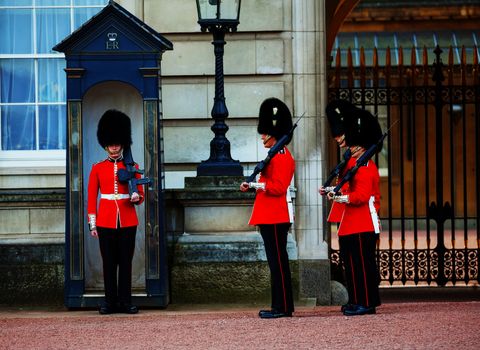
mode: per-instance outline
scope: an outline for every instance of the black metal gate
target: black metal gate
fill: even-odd
[[[329,100],[341,98],[369,110],[377,116],[384,130],[392,127],[381,154],[375,156],[381,175],[381,207],[382,231],[378,243],[377,258],[382,284],[393,285],[474,285],[480,282],[479,268],[480,263],[480,89],[479,50],[475,47],[461,50],[461,64],[454,65],[452,47],[448,53],[448,64],[442,63],[442,50],[437,46],[430,64],[428,50],[411,49],[411,63],[407,67],[403,63],[403,50],[399,51],[399,64],[392,67],[389,48],[385,54],[385,65],[379,67],[376,49],[373,53],[373,65],[366,68],[363,49],[361,55],[360,66],[353,68],[350,49],[347,54],[348,65],[342,68],[338,50],[334,67],[329,74]],[[336,233],[332,232],[331,260],[333,270],[340,267],[339,253],[334,244]],[[417,65],[416,58],[418,51],[423,53],[423,61]],[[338,154],[331,167],[340,159]]]

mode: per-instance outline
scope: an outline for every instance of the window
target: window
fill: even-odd
[[[48,158],[53,156],[64,161],[66,144],[66,84],[64,55],[51,50],[54,46],[98,12],[106,5],[107,0],[0,0],[0,30],[2,37],[0,44],[0,160],[24,159],[39,158],[40,152]]]

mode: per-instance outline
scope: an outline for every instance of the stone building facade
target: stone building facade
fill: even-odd
[[[303,117],[297,128],[290,148],[296,159],[296,169],[292,189],[294,195],[296,220],[290,235],[288,248],[292,264],[296,297],[314,299],[319,304],[337,303],[336,292],[332,293],[329,256],[330,243],[329,228],[326,224],[326,204],[316,191],[338,155],[329,137],[324,114],[328,89],[327,82],[332,48],[343,43],[336,37],[339,31],[348,34],[362,32],[373,38],[376,32],[386,35],[393,32],[452,30],[470,30],[478,37],[479,0],[437,2],[405,0],[396,2],[363,0],[243,0],[238,31],[226,36],[224,63],[226,103],[229,111],[227,137],[230,141],[232,158],[241,162],[246,177],[266,154],[256,132],[258,107],[265,98],[273,96],[282,99],[290,108],[295,119]],[[241,195],[236,189],[241,178],[199,178],[196,171],[198,164],[209,157],[209,143],[213,137],[211,111],[214,94],[214,58],[211,33],[200,32],[195,4],[193,0],[118,0],[117,3],[172,42],[175,50],[164,53],[162,63],[162,106],[169,278],[171,302],[192,301],[258,301],[268,299],[268,273],[261,239],[255,228],[247,225],[253,197]],[[65,234],[65,195],[66,157],[64,149],[31,152],[7,151],[2,148],[0,154],[0,282],[2,292],[0,303],[62,301]],[[33,58],[63,58],[57,52]],[[107,0],[90,1],[97,4],[98,12]],[[10,55],[0,52],[0,59],[11,59]],[[6,102],[0,100],[0,108],[4,108]],[[65,0],[66,8],[74,2]]]
[[[324,145],[326,134],[323,115],[326,93],[325,1],[248,0],[242,2],[239,31],[227,35],[224,60],[226,102],[229,112],[227,137],[230,141],[232,158],[241,161],[246,176],[250,174],[256,163],[267,155],[256,132],[258,107],[265,98],[273,96],[284,100],[290,108],[295,119],[304,115],[297,129],[291,146],[297,165],[292,189],[295,195],[295,224],[290,237],[289,250],[292,262],[295,266],[296,286],[298,298],[316,298],[319,304],[331,303],[328,252],[328,238],[324,228],[324,203],[317,191],[325,174]],[[168,198],[181,198],[186,186],[185,178],[196,178],[196,166],[209,155],[209,142],[213,138],[211,112],[214,94],[214,61],[211,33],[201,33],[194,0],[179,0],[174,3],[164,0],[125,0],[118,3],[174,43],[174,50],[165,54],[162,63],[162,97],[165,167],[165,183]],[[12,279],[14,275],[37,276],[37,285],[48,284],[52,289],[51,296],[61,294],[65,212],[65,155],[44,153],[31,159],[11,156],[3,151],[0,172],[1,208],[0,245],[2,249],[2,266],[8,301],[8,292],[18,288]],[[255,229],[247,225],[252,198],[237,199],[236,184],[229,184],[227,199],[218,206],[211,201],[194,204],[189,200],[177,200],[169,213],[180,219],[169,226],[172,278],[171,301],[182,301],[175,294],[192,284],[205,291],[210,301],[215,292],[208,289],[209,284],[201,285],[205,275],[195,280],[195,272],[187,276],[183,269],[176,275],[175,265],[178,261],[195,266],[207,260],[189,257],[184,247],[196,247],[200,254],[214,244],[220,252],[233,244],[232,252],[243,245],[249,253],[242,257],[263,264],[263,271],[258,278],[262,287],[248,297],[263,296],[269,283],[261,241]],[[228,267],[236,258],[220,254],[212,260],[224,275],[232,274]],[[23,282],[27,299],[36,295],[27,289],[27,278]],[[39,274],[35,266],[49,271]],[[183,283],[191,277],[191,283]]]

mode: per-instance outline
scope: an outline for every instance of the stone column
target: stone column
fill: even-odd
[[[324,1],[293,1],[292,6],[292,55],[294,91],[293,98],[296,118],[305,114],[296,131],[294,150],[296,161],[296,185],[297,189],[295,230],[298,247],[300,290],[300,296],[307,298],[315,297],[318,304],[330,304],[331,299],[330,284],[330,267],[328,253],[328,241],[325,229],[325,211],[323,199],[318,193],[325,171],[325,155],[324,122],[323,113],[327,89],[327,79],[326,75]]]

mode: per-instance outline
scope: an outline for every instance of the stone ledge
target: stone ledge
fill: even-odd
[[[245,192],[235,191],[231,189],[226,189],[222,188],[216,189],[208,188],[210,189],[183,189],[179,190],[173,189],[168,191],[171,195],[171,199],[175,199],[183,203],[190,201],[194,202],[203,201],[215,201],[225,203],[228,201],[235,200],[235,202],[231,205],[242,204],[247,204],[252,205],[255,197],[255,193],[251,192]]]
[[[0,265],[5,266],[32,265],[42,265],[59,264],[63,265],[64,262],[65,248],[63,243],[43,243],[31,244],[0,244]]]
[[[34,160],[29,160],[29,164],[35,163],[39,163],[31,166],[16,166],[0,167],[0,176],[28,176],[35,175],[33,176],[44,175],[66,175],[66,165],[58,166],[44,166],[47,162],[46,158],[41,158],[37,156]],[[25,161],[23,161],[14,158],[13,162],[21,162],[25,165]],[[65,163],[65,156],[64,158],[61,163]],[[3,159],[6,163],[8,159]],[[11,160],[8,161],[11,162]]]
[[[66,193],[65,188],[53,188],[51,189],[0,189],[0,207],[37,207],[41,206],[56,207],[65,207]]]
[[[245,181],[245,177],[241,176],[199,176],[195,177],[185,177],[185,188],[188,189],[197,188],[211,189],[212,187],[217,189],[221,188],[239,190],[239,184]]]
[[[242,192],[239,190],[239,186],[246,178],[242,176],[199,176],[195,177],[185,177],[185,188],[180,190],[171,190],[175,198],[182,201],[189,200],[213,200],[228,201],[233,200],[237,203],[252,203],[255,196],[254,191]]]
[[[51,244],[55,245],[60,244],[65,244],[65,236],[62,232],[62,234],[51,233],[53,234],[0,234],[0,245],[38,245]]]
[[[196,234],[194,235],[184,234],[178,238],[174,248],[174,255],[175,263],[217,262],[215,263],[232,262],[249,262],[266,261],[266,257],[262,239],[259,233],[255,232],[243,233],[235,234],[211,234],[207,235],[203,234]],[[287,249],[289,256],[289,260],[293,261],[298,259],[297,248],[293,237],[290,233],[288,236]]]

